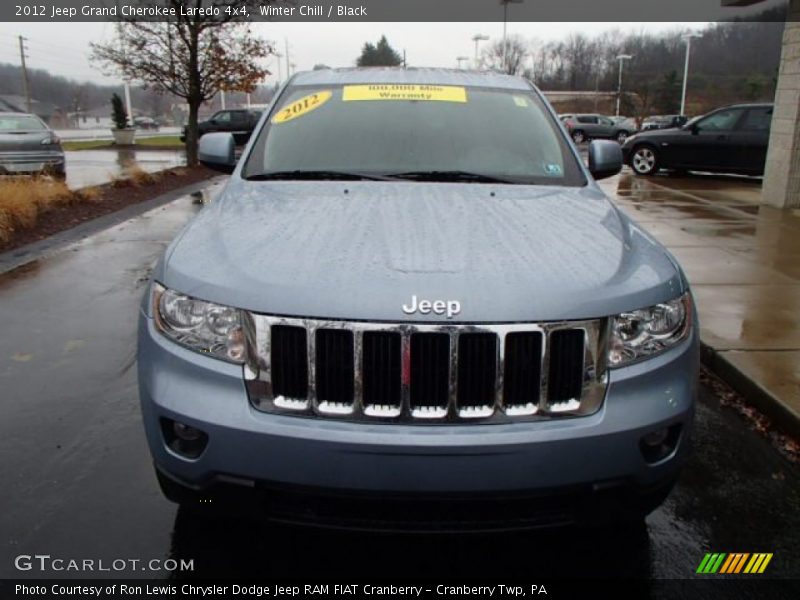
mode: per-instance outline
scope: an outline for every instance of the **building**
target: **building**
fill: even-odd
[[[769,146],[762,196],[762,202],[780,208],[800,208],[800,0],[790,0],[786,26],[784,32],[782,54],[776,91]],[[723,6],[746,6],[760,4],[766,0],[721,0]]]
[[[8,94],[2,94],[0,97],[0,111],[23,112],[28,112],[26,105],[26,100],[24,96]],[[37,100],[31,99],[31,112],[49,124],[54,116],[58,116],[60,112],[55,105]]]

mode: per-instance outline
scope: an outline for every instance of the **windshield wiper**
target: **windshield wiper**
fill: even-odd
[[[484,174],[457,170],[433,170],[429,171],[416,171],[392,174],[392,178],[418,181],[443,182],[493,183],[519,183],[514,181],[502,178]]]
[[[358,172],[327,170],[290,170],[286,171],[278,171],[255,174],[244,178],[249,181],[282,180],[346,180],[353,181],[362,180],[385,181],[394,181],[394,177]]]

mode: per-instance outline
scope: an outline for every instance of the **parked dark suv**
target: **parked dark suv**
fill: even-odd
[[[568,114],[561,117],[574,142],[579,144],[592,139],[603,138],[614,139],[622,143],[632,134],[636,131],[634,124],[628,120],[615,123],[611,118],[597,114]]]
[[[236,145],[243,145],[248,141],[261,115],[261,111],[253,109],[232,109],[217,111],[209,120],[198,122],[198,137],[202,137],[204,134],[214,132],[225,132],[233,134]],[[181,142],[186,142],[186,128],[183,127],[180,137]]]

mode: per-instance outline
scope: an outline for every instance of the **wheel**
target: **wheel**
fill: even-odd
[[[629,133],[626,131],[619,131],[616,136],[616,140],[621,144],[624,143],[629,136]]]
[[[642,175],[653,175],[658,169],[658,159],[656,151],[650,146],[642,146],[635,147],[631,159],[631,166],[636,173]]]
[[[586,137],[583,131],[579,130],[577,130],[572,132],[572,138],[575,144],[580,144],[586,141]]]

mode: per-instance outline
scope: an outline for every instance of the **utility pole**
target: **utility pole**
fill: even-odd
[[[24,42],[26,39],[22,35],[18,35],[19,43],[23,81],[23,85],[26,104],[26,111],[30,113],[31,111],[31,105],[30,88],[26,64],[26,59]]]
[[[291,77],[290,61],[290,54],[289,49],[288,38],[285,37],[285,54],[286,66],[287,80]]]
[[[282,54],[278,52],[274,52],[274,55],[276,58],[278,73],[278,83],[279,87],[282,81],[282,72],[281,59],[283,56]]]

